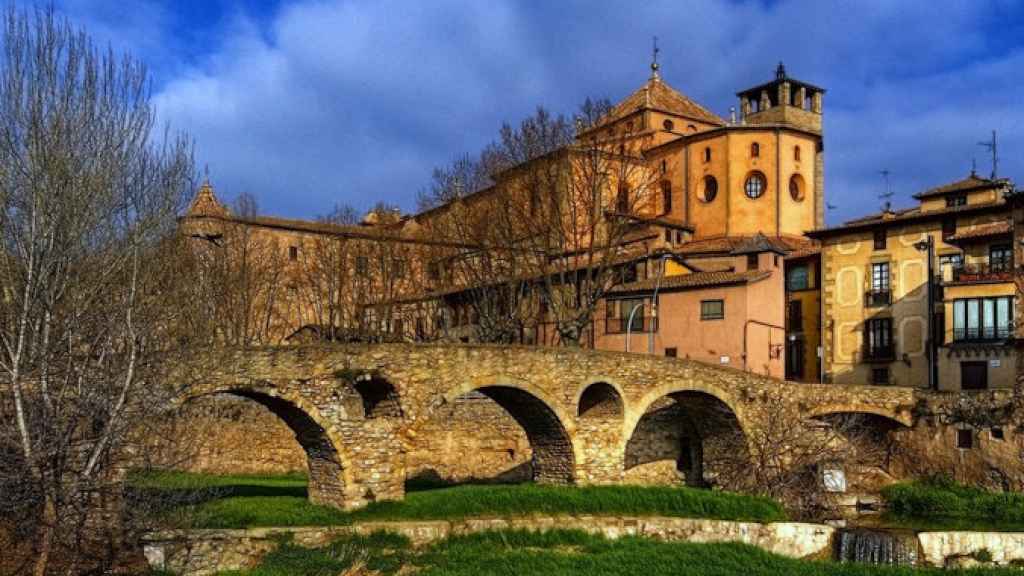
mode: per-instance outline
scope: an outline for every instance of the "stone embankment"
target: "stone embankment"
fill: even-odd
[[[282,536],[290,536],[296,544],[309,547],[322,546],[339,536],[347,534],[368,534],[378,531],[387,531],[405,535],[415,545],[419,546],[449,537],[493,530],[516,529],[542,531],[554,529],[574,529],[616,538],[624,536],[644,536],[668,541],[711,542],[743,542],[780,555],[799,558],[829,554],[833,528],[824,525],[797,523],[760,523],[662,517],[548,517],[473,519],[450,521],[366,522],[349,526],[170,531],[152,533],[145,539],[144,552],[151,566],[183,576],[202,576],[224,571],[250,568],[258,564],[263,555],[277,547]]]

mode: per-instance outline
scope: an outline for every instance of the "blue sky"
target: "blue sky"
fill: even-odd
[[[791,76],[825,87],[826,186],[830,224],[879,208],[883,169],[890,169],[895,205],[910,205],[912,192],[968,175],[974,157],[982,174],[990,172],[990,157],[976,144],[996,128],[1000,139],[1000,175],[1024,181],[1024,1],[774,1],[770,2],[666,1],[637,2],[453,0],[409,1],[292,0],[247,2],[224,0],[57,0],[56,7],[99,39],[146,61],[153,72],[155,100],[162,119],[196,138],[198,165],[208,165],[215,188],[226,200],[249,191],[266,213],[307,218],[345,202],[364,210],[381,198],[411,210],[433,167],[490,142],[502,121],[517,121],[539,105],[570,113],[587,96],[618,100],[639,86],[649,74],[651,36],[659,36],[664,81],[725,117],[737,90],[769,80],[778,61],[784,61]]]

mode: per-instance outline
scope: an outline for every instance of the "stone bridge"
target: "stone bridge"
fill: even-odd
[[[418,428],[431,419],[444,418],[445,408],[470,391],[486,395],[509,413],[524,430],[531,446],[534,480],[552,483],[604,484],[622,482],[631,439],[635,445],[643,421],[664,404],[685,404],[696,419],[727,416],[745,436],[760,428],[782,401],[788,413],[799,419],[848,414],[869,414],[894,426],[911,426],[916,393],[910,388],[794,384],[689,360],[641,355],[558,348],[471,345],[357,344],[349,345],[251,348],[207,351],[169,369],[183,401],[212,394],[230,394],[257,401],[288,424],[308,456],[310,501],[345,508],[356,508],[378,499],[399,499],[404,496],[405,454],[416,441]],[[765,409],[769,397],[776,399],[772,409]]]

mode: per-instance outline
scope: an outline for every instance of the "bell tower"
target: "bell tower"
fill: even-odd
[[[807,131],[821,133],[822,127],[821,123],[824,89],[789,77],[786,72],[784,64],[780,62],[776,70],[775,80],[737,93],[740,102],[741,122],[748,124],[788,124]]]
[[[822,135],[822,121],[824,89],[788,76],[784,63],[780,62],[775,71],[774,79],[766,83],[738,92],[741,115],[738,126],[760,126],[777,131],[795,132],[813,140],[813,174],[805,165],[812,158],[794,158],[794,162],[800,161],[802,177],[812,177],[813,185],[812,191],[814,204],[813,219],[815,228],[825,227],[824,147]]]

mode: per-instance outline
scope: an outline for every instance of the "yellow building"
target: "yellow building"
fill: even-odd
[[[920,205],[905,210],[889,210],[808,234],[821,242],[824,367],[825,379],[837,383],[866,383],[928,387],[930,368],[934,387],[945,390],[1009,387],[1013,384],[1016,361],[1012,345],[1014,304],[1013,261],[1010,216],[1005,196],[1012,188],[1010,181],[983,179],[972,173],[968,178],[915,195]],[[934,260],[928,262],[929,243]]]

